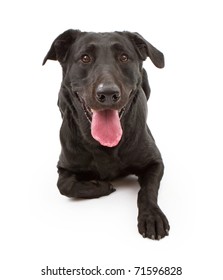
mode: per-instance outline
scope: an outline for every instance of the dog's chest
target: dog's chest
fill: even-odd
[[[125,163],[119,158],[118,153],[114,152],[99,151],[95,151],[93,155],[94,160],[93,161],[94,165],[98,172],[101,179],[101,180],[112,179],[116,178],[124,174],[125,172]]]

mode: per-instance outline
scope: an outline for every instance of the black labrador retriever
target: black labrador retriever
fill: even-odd
[[[62,67],[63,77],[59,95],[58,103],[63,119],[60,135],[62,149],[58,164],[58,187],[62,195],[75,198],[96,198],[110,194],[115,190],[110,182],[113,179],[131,174],[135,174],[138,178],[140,189],[138,196],[138,229],[141,236],[159,240],[167,235],[170,227],[167,219],[157,204],[158,192],[160,181],[163,175],[164,167],[162,159],[153,137],[146,123],[147,115],[147,103],[150,93],[150,89],[146,72],[142,65],[144,60],[149,57],[157,68],[164,68],[164,58],[163,54],[137,33],[125,32],[112,32],[104,33],[82,32],[78,30],[67,30],[55,39],[43,62],[43,66],[47,60],[58,60]]]

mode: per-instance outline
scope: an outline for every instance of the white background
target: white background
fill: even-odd
[[[1,66],[0,153],[1,187],[0,204],[1,226],[0,253],[2,257],[0,273],[2,279],[76,279],[73,277],[41,276],[40,270],[46,266],[53,268],[64,265],[68,268],[88,267],[117,268],[133,269],[134,266],[183,266],[183,276],[164,276],[150,277],[129,275],[125,277],[94,277],[94,279],[220,279],[221,272],[223,244],[222,169],[222,119],[222,102],[223,88],[222,83],[223,51],[222,30],[223,22],[221,1],[173,1],[114,1],[87,0],[83,1],[29,1],[2,1],[0,5]],[[80,29],[84,31],[107,31],[122,30],[137,31],[165,54],[166,67],[161,70],[156,68],[149,59],[145,63],[153,93],[148,103],[149,109],[148,122],[163,156],[166,168],[159,195],[159,204],[169,219],[171,227],[170,236],[158,242],[141,238],[137,231],[137,209],[136,205],[138,186],[135,177],[114,183],[118,190],[110,196],[92,200],[74,201],[60,195],[56,186],[57,177],[56,166],[60,150],[59,131],[61,122],[59,110],[56,105],[61,79],[61,70],[58,63],[50,61],[42,68],[41,63],[53,40],[62,32],[69,28]],[[93,279],[90,277],[76,277],[77,279]]]

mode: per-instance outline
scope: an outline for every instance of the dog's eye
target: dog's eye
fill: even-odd
[[[81,58],[81,61],[86,64],[90,63],[91,61],[91,57],[90,56],[85,54],[85,56],[84,54]]]
[[[124,54],[122,54],[119,58],[120,61],[124,63],[128,61],[129,57],[128,59],[128,55]]]

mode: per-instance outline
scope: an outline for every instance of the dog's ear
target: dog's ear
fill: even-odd
[[[132,42],[141,60],[146,60],[147,57],[150,57],[151,60],[155,66],[159,68],[163,68],[165,63],[164,60],[164,56],[162,52],[161,52],[152,45],[139,34],[138,33],[124,32],[125,33],[126,33],[129,38]]]
[[[50,49],[47,54],[43,61],[42,65],[44,65],[48,59],[53,60],[57,60],[60,62],[66,61],[65,60],[66,56],[71,45],[76,39],[81,32],[82,31],[70,29],[66,31],[58,36],[53,42]]]

